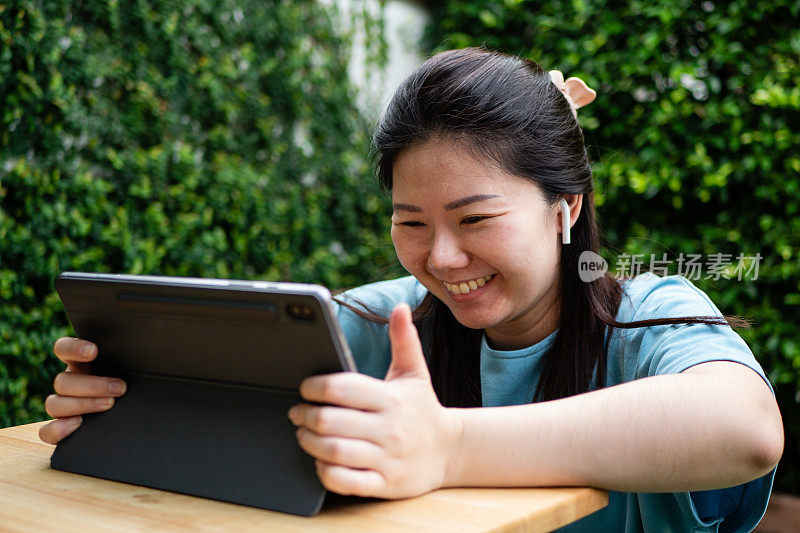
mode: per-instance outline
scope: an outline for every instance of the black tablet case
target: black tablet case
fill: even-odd
[[[99,354],[91,373],[122,377],[129,387],[108,412],[83,415],[83,425],[57,445],[50,463],[56,469],[214,499],[307,516],[319,513],[326,491],[317,478],[313,459],[298,446],[294,427],[286,416],[289,408],[302,400],[297,391],[301,380],[309,375],[343,370],[338,353],[343,342],[335,328],[331,336],[321,314],[326,312],[315,297],[254,292],[235,285],[222,288],[175,287],[155,282],[134,287],[129,281],[114,281],[65,272],[55,284],[77,336],[98,344]],[[285,310],[295,303],[314,307],[314,320],[293,319]]]

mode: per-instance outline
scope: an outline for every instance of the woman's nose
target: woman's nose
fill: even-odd
[[[469,256],[463,249],[459,241],[446,233],[433,236],[427,262],[427,267],[433,271],[444,271],[464,267],[468,265],[469,261]]]

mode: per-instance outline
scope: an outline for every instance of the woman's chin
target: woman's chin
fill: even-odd
[[[459,323],[464,326],[471,329],[478,329],[482,330],[496,325],[496,321],[489,317],[484,313],[476,313],[454,312],[454,316]],[[450,312],[453,312],[452,307]]]
[[[502,312],[492,304],[491,309],[486,307],[487,299],[480,297],[471,301],[469,300],[465,301],[457,296],[458,300],[453,298],[451,294],[438,287],[434,289],[428,285],[427,289],[445,304],[460,324],[468,328],[481,330],[495,326],[503,319],[498,317]]]

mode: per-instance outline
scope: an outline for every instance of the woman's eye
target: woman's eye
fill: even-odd
[[[463,219],[461,223],[468,224],[474,224],[479,222],[487,218],[489,218],[485,216],[470,216]]]
[[[418,221],[406,221],[402,222],[399,222],[399,225],[410,227],[420,227],[424,225],[424,224]]]

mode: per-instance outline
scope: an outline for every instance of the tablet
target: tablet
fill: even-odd
[[[287,418],[288,408],[304,400],[298,394],[299,383],[310,374],[357,370],[337,320],[330,292],[319,285],[273,282],[65,272],[56,281],[56,288],[77,336],[97,344],[99,352],[90,370],[93,374],[121,377],[129,387],[109,411],[85,415],[78,430],[58,444],[51,459],[52,468],[220,500],[308,516],[318,513],[326,492],[317,478],[314,462],[296,443],[295,428]]]

